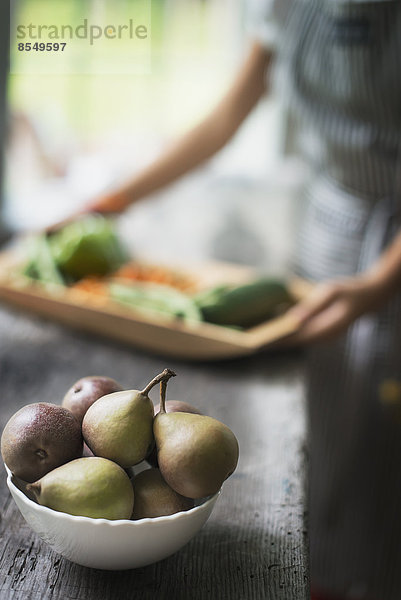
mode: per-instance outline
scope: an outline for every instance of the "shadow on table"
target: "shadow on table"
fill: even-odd
[[[163,600],[171,599],[180,600],[222,599],[282,598],[287,600],[306,597],[307,581],[306,564],[301,565],[298,556],[287,537],[265,531],[261,528],[251,527],[245,530],[232,524],[228,526],[214,524],[205,529],[181,551],[169,558],[147,567],[126,571],[104,571],[84,568],[62,559],[59,564],[58,584],[53,591],[54,596],[69,598],[90,600],[96,598],[108,599]],[[74,590],[62,586],[64,570],[68,570],[68,581],[78,583]],[[282,556],[281,563],[277,557]]]

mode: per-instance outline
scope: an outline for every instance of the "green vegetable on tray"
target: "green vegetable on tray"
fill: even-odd
[[[157,284],[135,284],[111,283],[108,287],[110,295],[112,299],[127,306],[147,312],[155,312],[162,315],[185,320],[202,321],[202,315],[200,310],[191,297],[171,287]]]
[[[265,277],[243,285],[234,287],[226,285],[219,286],[199,293],[194,297],[195,302],[199,308],[205,321],[220,325],[246,328],[257,324],[275,316],[280,308],[286,308],[293,303],[293,299],[285,284],[281,280]]]
[[[50,246],[56,263],[63,275],[76,280],[88,275],[106,275],[119,267],[126,261],[127,257],[119,241],[112,223],[108,220],[99,216],[91,216],[73,222],[65,226],[61,230],[50,237]]]
[[[117,280],[107,283],[107,291],[111,300],[144,312],[162,315],[186,321],[204,321],[223,326],[239,329],[251,327],[276,316],[279,312],[293,304],[293,299],[284,282],[270,277],[262,277],[249,283],[237,286],[229,285],[222,285],[200,292],[193,296],[187,294],[167,285],[159,284],[130,283]],[[24,275],[46,284],[69,285],[84,277],[110,275],[128,260],[112,222],[100,216],[91,215],[67,224],[58,231],[50,235],[42,234],[32,239],[28,254],[29,258],[24,268]]]
[[[89,275],[105,275],[115,270],[125,262],[127,258],[118,238],[113,225],[110,221],[100,216],[89,216],[65,225],[61,230],[50,235],[42,234],[35,238],[29,251],[30,259],[24,270],[25,275],[43,282],[49,282],[67,284]]]
[[[240,329],[252,326],[275,316],[282,309],[288,308],[293,303],[293,299],[286,286],[282,281],[270,278],[261,278],[238,287],[223,285],[200,292],[194,296],[190,296],[168,286],[153,284],[137,284],[111,283],[108,287],[111,299],[136,309],[154,312],[185,320],[202,321],[233,328]]]
[[[30,243],[28,248],[29,260],[25,266],[23,272],[26,276],[40,281],[45,284],[53,284],[64,285],[64,280],[56,264],[46,235],[43,234],[35,237]]]

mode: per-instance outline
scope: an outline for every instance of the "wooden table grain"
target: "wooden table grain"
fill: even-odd
[[[230,362],[193,364],[147,355],[126,346],[70,331],[58,325],[2,308],[0,312],[0,429],[14,412],[27,403],[41,401],[60,403],[65,392],[76,379],[88,374],[103,374],[113,377],[127,387],[141,388],[153,376],[167,366],[175,370],[178,376],[169,384],[169,397],[189,401],[204,412],[225,422],[237,435],[240,445],[240,461],[236,472],[224,485],[223,492],[210,519],[199,534],[178,553],[154,565],[129,571],[101,571],[81,567],[58,556],[30,530],[16,508],[7,489],[5,471],[1,470],[0,493],[0,600],[73,600],[170,599],[211,600],[301,600],[309,598],[308,543],[305,503],[306,458],[305,443],[305,415],[303,401],[302,357],[296,353],[266,354]]]

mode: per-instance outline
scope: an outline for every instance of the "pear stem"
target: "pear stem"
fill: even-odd
[[[170,369],[166,368],[163,372],[159,374],[149,382],[149,383],[141,392],[141,394],[147,396],[150,391],[153,387],[159,383],[161,384],[163,383],[167,384],[167,381],[172,377],[176,376],[176,373],[174,372]]]
[[[167,381],[161,381],[160,386],[160,406],[159,413],[166,413],[165,405],[166,397]]]

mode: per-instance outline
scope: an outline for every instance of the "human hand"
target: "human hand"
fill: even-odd
[[[107,215],[123,212],[126,207],[130,204],[130,199],[127,193],[122,190],[119,190],[112,193],[102,195],[92,200],[85,205],[82,210],[87,213],[94,212]]]
[[[297,319],[300,325],[299,330],[287,339],[286,345],[297,345],[329,340],[344,332],[357,318],[366,313],[376,311],[387,301],[387,293],[383,288],[379,278],[369,274],[345,279],[329,281],[316,286],[307,297],[292,308],[286,313]]]
[[[100,214],[106,216],[110,216],[121,213],[129,203],[129,200],[124,192],[119,191],[112,194],[104,195],[97,197],[75,211],[67,217],[49,225],[44,228],[44,232],[47,234],[51,234],[55,233],[64,227],[64,226],[90,214]]]

